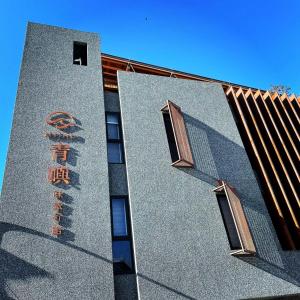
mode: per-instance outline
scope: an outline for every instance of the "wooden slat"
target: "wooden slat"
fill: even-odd
[[[234,221],[238,231],[243,250],[246,254],[252,254],[256,253],[256,251],[255,247],[249,227],[240,200],[236,194],[231,188],[231,187],[224,182],[224,187],[225,193],[229,202],[229,205],[231,210],[233,214]],[[235,254],[243,254],[238,252]]]
[[[276,113],[276,114],[280,121],[280,123],[282,126],[288,138],[288,140],[292,147],[299,161],[300,157],[300,155],[292,138],[289,132],[289,131],[286,126],[277,107],[274,102],[273,100],[272,102],[272,97],[270,93],[268,92],[266,92],[265,94],[264,92],[263,99],[266,101],[269,97],[270,101],[270,102]]]
[[[261,102],[266,110],[273,126],[277,135],[286,154],[288,158],[294,172],[297,178],[299,183],[300,183],[300,179],[298,171],[296,167],[289,151],[287,148],[285,143],[279,131],[276,123],[273,118],[272,114],[269,109],[260,91],[257,91],[253,96],[254,100],[256,101],[261,98]]]
[[[264,179],[268,188],[277,216],[279,222],[284,232],[288,242],[288,246],[295,251],[296,248],[294,243],[290,232],[286,225],[284,216],[279,204],[273,188],[268,174],[265,168],[261,158],[258,150],[252,136],[247,123],[243,112],[232,87],[227,89],[226,94],[227,96],[231,96],[234,102],[234,104],[238,111],[239,117],[241,120],[244,128],[246,132],[246,134],[258,163]]]
[[[297,202],[299,209],[300,207],[300,201],[297,193],[293,183],[283,161],[282,157],[278,149],[270,132],[268,126],[258,105],[256,101],[254,101],[253,101],[258,112],[264,128],[271,143],[271,145],[274,150],[278,160],[283,170],[290,187]],[[247,90],[249,91],[245,94],[245,98],[248,100],[249,96],[250,97],[254,100],[254,97],[251,90]]]
[[[172,165],[176,166],[185,167],[193,167],[194,163],[189,143],[186,129],[185,124],[182,113],[180,107],[179,107],[170,101],[168,99],[167,104],[167,105],[169,112],[176,143],[177,148],[179,157],[179,160],[173,163]]]

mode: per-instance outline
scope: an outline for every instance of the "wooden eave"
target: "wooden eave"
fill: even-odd
[[[171,69],[156,66],[132,60],[111,55],[103,53],[101,55],[103,75],[104,85],[104,89],[118,89],[117,78],[117,70],[123,71],[140,73],[145,74],[177,78],[182,79],[194,80],[206,82],[217,83],[222,84],[224,90],[231,86],[236,90],[240,88],[246,91],[250,88],[256,92],[257,89],[246,86],[236,84],[229,82],[192,74]]]

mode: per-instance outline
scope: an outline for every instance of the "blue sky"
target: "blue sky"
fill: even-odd
[[[27,22],[30,21],[86,31],[96,32],[100,34],[102,51],[108,53],[156,65],[250,86],[267,89],[273,84],[289,85],[296,94],[300,94],[300,57],[299,53],[300,43],[300,1],[255,1],[200,1],[185,0],[149,1],[124,1],[54,0],[48,1],[18,0],[1,0],[0,27],[1,39],[0,56],[1,60],[0,73],[1,84],[0,95],[0,190],[3,176],[19,73]]]

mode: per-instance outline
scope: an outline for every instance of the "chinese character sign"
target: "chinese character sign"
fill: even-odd
[[[61,226],[64,217],[63,214],[63,204],[64,192],[55,190],[53,194],[55,201],[53,205],[53,224],[51,230],[51,234],[56,237],[58,237],[63,234],[63,229]],[[56,128],[56,129],[63,130],[71,127],[76,126],[75,118],[70,114],[66,112],[57,111],[49,114],[46,118],[46,123]],[[69,185],[71,182],[70,173],[69,169],[65,166],[58,165],[57,167],[48,167],[48,182],[54,185],[62,184],[65,185]],[[57,143],[52,145],[50,149],[51,153],[51,157],[52,161],[59,162],[68,162],[68,157],[70,149],[70,144]],[[51,132],[46,134],[47,137],[52,138],[58,138],[63,139],[67,138],[72,140],[72,136],[68,134],[61,132]]]
[[[48,181],[53,184],[55,184],[64,183],[68,185],[70,182],[69,173],[69,169],[65,167],[52,167],[48,169]]]
[[[56,145],[52,145],[51,150],[51,157],[53,161],[59,160],[63,161],[67,161],[68,153],[70,149],[70,146],[67,144],[54,144]]]

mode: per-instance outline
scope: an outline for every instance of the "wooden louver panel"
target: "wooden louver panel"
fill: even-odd
[[[164,112],[168,112],[170,116],[171,121],[178,154],[179,159],[172,164],[173,166],[182,167],[193,167],[194,163],[190,146],[185,125],[184,119],[181,110],[181,108],[176,105],[172,102],[168,100],[166,105],[161,109]]]
[[[232,215],[241,245],[241,249],[235,250],[230,254],[234,255],[247,255],[256,254],[256,249],[252,237],[247,221],[246,217],[239,198],[236,193],[227,183],[223,181],[219,181],[220,185],[214,190],[217,192],[224,192],[226,196]]]
[[[298,103],[293,103],[294,107],[292,109],[290,102],[295,101],[295,96],[289,97],[286,95],[281,96],[276,93],[272,95],[268,92],[257,91],[254,93],[250,88],[246,92],[241,89],[237,91],[230,87],[226,93],[229,102],[237,119],[242,138],[249,155],[250,160],[259,177],[262,186],[266,204],[268,208],[275,228],[278,234],[279,239],[284,250],[291,250],[300,249],[300,230],[299,169],[299,141],[297,129],[298,115],[297,116]]]

